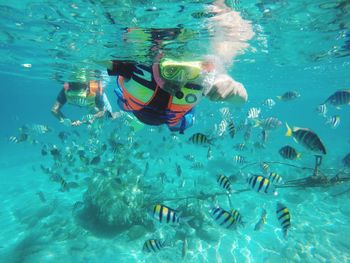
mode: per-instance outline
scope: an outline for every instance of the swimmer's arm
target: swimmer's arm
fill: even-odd
[[[249,46],[248,42],[254,35],[250,21],[245,20],[240,16],[239,12],[233,11],[230,7],[225,4],[225,0],[217,0],[210,6],[208,6],[209,11],[218,14],[208,19],[208,30],[212,33],[213,37],[211,38],[212,54],[218,58],[217,61],[221,65],[217,65],[217,69],[219,66],[228,69],[232,65],[234,58],[238,55],[243,53]]]
[[[61,107],[62,109],[63,104],[59,103],[61,102],[56,101],[55,102],[51,109],[51,112],[54,116],[55,117],[61,122],[65,122],[63,121],[67,118],[65,116],[61,111]]]

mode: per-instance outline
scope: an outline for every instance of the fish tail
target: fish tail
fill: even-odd
[[[285,136],[289,136],[288,137],[292,136],[292,130],[289,126],[287,122],[286,124],[287,131],[285,135]]]
[[[276,96],[277,99],[282,100],[282,96]]]

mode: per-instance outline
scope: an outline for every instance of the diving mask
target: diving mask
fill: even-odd
[[[167,60],[167,59],[160,62],[160,73],[161,75],[165,80],[172,81],[180,83],[187,83],[188,81],[192,81],[196,79],[200,76],[202,68],[200,62],[178,62],[171,60]]]

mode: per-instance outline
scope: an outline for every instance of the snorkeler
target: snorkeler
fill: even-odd
[[[73,121],[65,117],[63,113],[61,112],[61,108],[67,103],[77,106],[81,107],[85,107],[89,109],[93,113],[92,117],[87,122],[92,123],[95,119],[100,118],[106,115],[111,118],[115,117],[110,104],[106,95],[103,91],[103,89],[101,81],[89,81],[87,82],[65,82],[63,89],[59,93],[55,102],[51,110],[54,116],[62,123],[74,126],[78,126],[85,122],[79,120]]]
[[[115,92],[118,98],[118,103],[121,109],[132,113],[143,123],[150,125],[159,125],[166,124],[171,131],[178,131],[182,134],[186,128],[192,126],[194,118],[193,109],[199,102],[202,97],[207,97],[213,101],[226,101],[238,105],[245,103],[248,96],[246,90],[242,84],[234,80],[223,70],[232,64],[232,58],[249,45],[244,42],[253,36],[250,24],[241,18],[238,13],[224,6],[224,1],[216,1],[216,5],[211,8],[217,15],[211,18],[211,30],[214,30],[213,50],[214,56],[206,56],[202,61],[189,61],[167,57],[159,47],[163,39],[156,40],[158,44],[157,54],[152,65],[143,64],[132,61],[111,61],[104,63],[110,76],[116,76],[116,85]],[[182,32],[169,29],[165,29],[165,37],[174,39]],[[164,38],[158,29],[154,35]],[[230,27],[227,23],[227,19],[232,23]]]

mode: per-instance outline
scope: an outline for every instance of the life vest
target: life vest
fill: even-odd
[[[71,84],[67,82],[64,85],[64,90],[67,101],[67,103],[83,107],[96,107],[96,103],[95,102],[96,98],[96,94],[98,93],[102,95],[103,90],[101,81],[89,81],[87,85],[86,85],[83,83],[79,83],[82,87],[82,88],[75,90],[74,90],[69,87],[72,83]]]
[[[122,97],[122,107],[128,111],[133,111],[135,116],[141,121],[147,124],[153,125],[168,124],[170,127],[176,125],[183,117],[187,113],[198,103],[203,94],[202,87],[199,79],[200,71],[198,67],[200,64],[196,62],[192,63],[188,62],[185,66],[189,67],[195,65],[193,72],[199,72],[188,77],[192,78],[180,89],[183,94],[182,98],[178,98],[169,94],[161,88],[156,79],[159,78],[161,65],[156,70],[154,66],[152,68],[140,65],[135,65],[134,71],[130,79],[126,79],[122,76],[118,76],[117,81],[117,86],[121,89]],[[166,61],[166,66],[170,66],[169,61]]]

